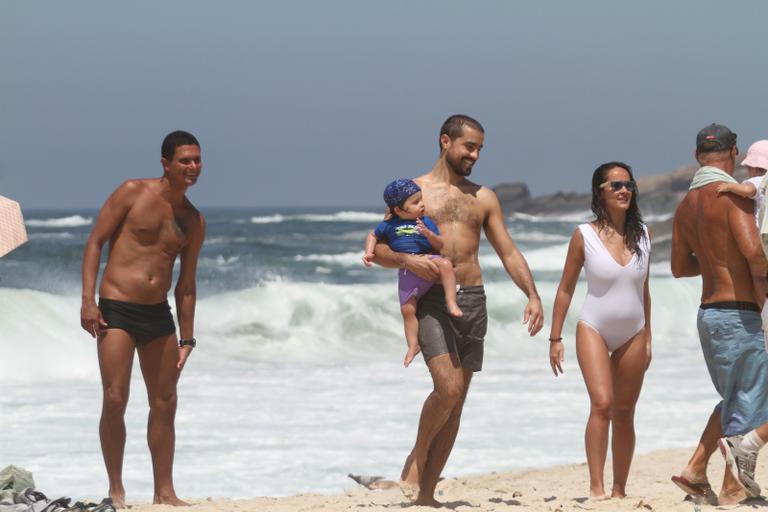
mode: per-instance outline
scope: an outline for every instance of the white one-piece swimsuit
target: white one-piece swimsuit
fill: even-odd
[[[584,241],[584,268],[588,284],[587,294],[578,319],[599,333],[611,352],[619,348],[641,330],[645,324],[644,297],[644,284],[648,271],[650,246],[647,229],[643,224],[645,236],[640,242],[639,247],[642,258],[635,254],[625,266],[620,265],[609,252],[593,227],[589,224],[582,224],[578,226]]]

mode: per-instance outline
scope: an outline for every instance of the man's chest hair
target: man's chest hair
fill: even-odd
[[[483,210],[482,205],[476,195],[468,193],[452,191],[448,192],[431,194],[425,201],[427,209],[427,214],[435,220],[438,224],[443,223],[460,223],[475,226],[481,225],[483,221]]]

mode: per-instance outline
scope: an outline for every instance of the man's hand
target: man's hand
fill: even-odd
[[[363,255],[362,260],[363,262],[366,267],[371,267],[373,264],[375,256],[373,252],[367,252]]]
[[[94,339],[101,335],[102,329],[109,325],[103,320],[101,312],[95,302],[91,301],[88,302],[83,302],[81,309],[81,327],[89,333],[90,333]]]
[[[177,364],[177,369],[182,370],[190,354],[193,349],[194,348],[188,345],[184,346],[179,348],[179,360]]]
[[[431,281],[438,279],[440,275],[438,266],[426,255],[405,255],[404,261],[406,270],[410,271],[423,279]]]
[[[540,298],[538,296],[530,299],[524,311],[523,324],[527,324],[530,336],[533,336],[539,332],[543,326],[544,316]]]
[[[558,374],[563,374],[562,364],[564,360],[564,346],[561,340],[554,342],[550,342],[550,364],[554,374],[557,378]]]

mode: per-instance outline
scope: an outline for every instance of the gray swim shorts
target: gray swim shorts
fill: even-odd
[[[457,302],[464,315],[459,318],[451,317],[446,308],[444,289],[441,285],[436,284],[418,301],[417,316],[419,323],[419,343],[425,361],[442,354],[451,353],[457,354],[462,367],[476,372],[482,369],[484,342],[488,321],[484,289],[482,285],[461,287],[457,293]]]

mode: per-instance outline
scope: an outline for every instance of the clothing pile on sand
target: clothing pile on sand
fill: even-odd
[[[111,500],[107,497],[99,503],[76,502],[72,505],[70,497],[62,497],[52,500],[47,498],[45,494],[35,489],[32,473],[22,468],[10,465],[0,471],[0,512],[116,512]]]

